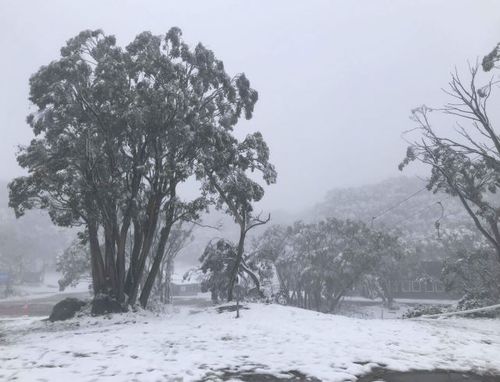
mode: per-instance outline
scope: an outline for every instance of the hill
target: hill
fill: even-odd
[[[324,200],[306,213],[307,219],[319,219],[327,217],[335,217],[363,221],[375,228],[382,228],[390,230],[399,230],[406,234],[435,235],[436,231],[435,223],[438,221],[441,229],[453,229],[466,226],[471,226],[471,220],[463,208],[459,200],[442,193],[432,193],[425,188],[425,182],[418,178],[396,177],[375,184],[350,188],[340,188],[329,191]]]

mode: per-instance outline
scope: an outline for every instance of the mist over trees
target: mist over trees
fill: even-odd
[[[243,283],[249,297],[275,299],[310,309],[334,311],[341,299],[361,285],[370,297],[380,297],[390,306],[393,301],[391,284],[406,276],[418,277],[418,263],[427,260],[445,261],[442,275],[449,289],[459,290],[467,296],[495,302],[498,294],[498,266],[500,262],[500,237],[497,189],[500,185],[500,142],[490,119],[487,106],[497,82],[490,80],[480,84],[481,66],[471,65],[467,80],[454,73],[446,91],[452,101],[438,110],[423,106],[411,110],[416,127],[405,135],[414,137],[400,166],[401,170],[416,160],[431,167],[430,179],[394,178],[374,185],[330,191],[323,202],[279,225],[270,225],[272,215],[255,212],[255,204],[264,197],[264,185],[276,183],[277,173],[270,161],[270,150],[259,131],[240,139],[234,131],[240,119],[251,119],[258,96],[243,73],[231,77],[212,51],[199,44],[192,48],[183,41],[180,29],[174,28],[161,37],[144,31],[124,48],[117,46],[115,38],[100,31],[84,31],[66,43],[58,59],[39,69],[30,79],[30,100],[36,110],[26,118],[36,138],[20,150],[16,160],[29,173],[10,182],[10,204],[19,218],[32,209],[44,209],[57,226],[79,228],[79,238],[60,255],[57,268],[63,273],[61,288],[74,284],[90,269],[95,297],[107,296],[117,301],[121,310],[138,302],[145,308],[152,294],[168,303],[175,259],[188,245],[198,258],[202,289],[211,292],[213,300],[234,300],[235,285]],[[226,217],[233,227],[216,233],[201,234],[202,219],[215,213]],[[482,70],[493,70],[499,60],[498,46],[483,59]],[[447,121],[430,119],[433,113],[452,117],[453,131],[439,128]],[[180,192],[182,184],[194,184],[198,194],[186,199]],[[280,286],[277,294],[265,296],[265,288],[277,281]],[[492,264],[491,253],[496,253],[496,265]]]
[[[8,197],[7,182],[0,182],[0,269],[9,272],[12,276],[14,281],[21,281],[23,272],[41,272],[54,267],[56,258],[69,244],[74,236],[75,232],[71,230],[58,227],[52,224],[49,217],[45,213],[38,211],[28,212],[23,220],[16,219],[14,213],[8,206]]]
[[[339,218],[363,221],[371,227],[413,236],[437,236],[435,222],[439,220],[442,228],[457,228],[471,223],[470,219],[459,201],[442,192],[432,193],[427,191],[425,180],[415,177],[406,177],[402,176],[385,180],[375,184],[356,187],[340,188],[327,192],[324,200],[316,204],[304,217],[305,219],[324,218],[330,216],[334,216]]]
[[[318,222],[306,224],[300,221],[289,227],[273,227],[257,240],[252,261],[254,267],[267,270],[266,276],[272,278],[275,274],[280,283],[279,296],[286,303],[320,311],[333,312],[343,298],[363,279],[378,274],[389,269],[388,263],[399,260],[404,254],[404,250],[397,238],[384,233],[372,230],[361,222],[330,218]],[[378,267],[382,262],[385,267]]]
[[[0,381],[25,381],[332,382],[337,381],[500,382],[500,130],[500,1],[367,0],[267,1],[66,1],[0,1],[0,25],[3,29],[0,98],[0,323]]]

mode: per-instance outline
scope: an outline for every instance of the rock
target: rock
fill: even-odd
[[[102,315],[110,313],[121,313],[125,311],[120,303],[115,299],[108,295],[97,295],[92,302],[92,306],[91,313],[93,315]]]
[[[217,307],[216,309],[218,313],[231,312],[235,312],[237,309],[237,305],[235,304],[231,305],[225,305]],[[240,310],[249,310],[249,308],[245,306],[241,305],[239,307]]]
[[[257,288],[251,288],[247,293],[246,298],[250,300],[258,300],[264,298],[264,295],[262,291]]]
[[[75,317],[76,312],[80,311],[82,307],[86,305],[85,302],[76,298],[67,298],[57,303],[54,307],[49,318],[50,322],[66,320]]]

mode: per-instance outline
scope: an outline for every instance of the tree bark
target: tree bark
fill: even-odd
[[[130,291],[128,303],[131,305],[135,304],[138,294],[147,257],[150,252],[157,224],[160,206],[161,206],[161,195],[154,195],[151,199],[148,208],[147,218],[144,224],[144,239],[142,243],[142,246],[136,267],[134,277]]]
[[[95,295],[106,292],[106,286],[105,277],[104,264],[98,238],[98,232],[97,225],[94,221],[89,221],[87,226],[89,233],[89,237],[91,260],[92,276],[94,296]]]
[[[128,296],[132,289],[133,284],[137,276],[136,271],[139,256],[142,245],[143,238],[143,234],[140,222],[135,218],[133,223],[134,229],[134,240],[132,249],[130,257],[130,262],[129,267],[126,278],[124,288],[124,293]]]
[[[235,262],[235,263],[231,272],[230,279],[228,287],[228,301],[232,301],[234,297],[233,296],[233,292],[235,283],[238,273],[241,261],[243,256],[244,248],[245,237],[246,237],[245,223],[240,224],[240,235]]]
[[[147,304],[153,285],[164,256],[165,251],[165,247],[172,227],[172,222],[168,222],[162,229],[159,242],[158,248],[152,265],[141,293],[139,300],[142,307],[145,308]]]
[[[115,249],[115,238],[113,232],[113,228],[108,225],[104,226],[105,258],[105,276],[109,286],[109,294],[116,299],[118,299],[118,291],[116,270],[115,255],[116,254]]]

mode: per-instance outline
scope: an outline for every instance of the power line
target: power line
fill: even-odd
[[[437,204],[442,206],[442,202],[440,201],[436,201],[438,202],[433,202],[422,208],[417,211],[411,215],[402,219],[398,220],[395,224],[394,222],[394,226],[397,226],[401,224],[402,223],[406,222],[406,221],[419,215],[423,212],[433,207]],[[444,218],[445,217],[441,217],[439,220]],[[446,198],[446,199],[442,199],[444,200],[448,199],[449,197]]]
[[[381,217],[382,216],[398,207],[406,202],[423,191],[427,189],[426,185],[424,187],[413,193],[404,199],[400,201],[392,206],[388,208],[381,213],[377,215],[372,217],[371,222],[371,226],[373,226],[374,220]]]

